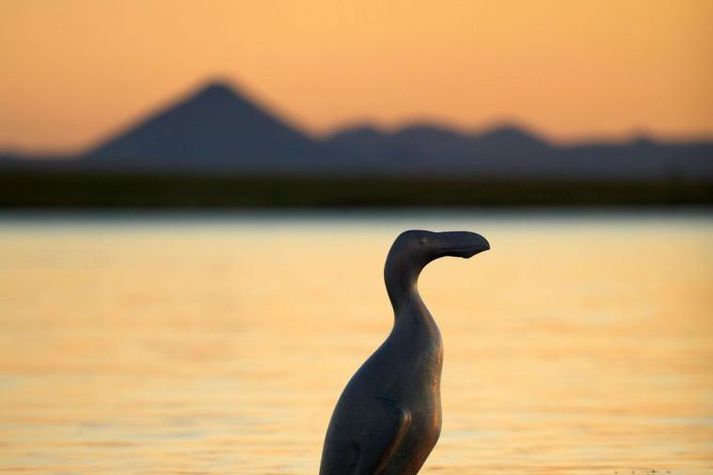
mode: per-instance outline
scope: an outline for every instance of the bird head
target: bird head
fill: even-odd
[[[398,236],[392,247],[392,251],[401,257],[420,265],[421,267],[435,259],[446,256],[469,258],[479,253],[490,249],[489,242],[482,236],[476,233],[464,231],[434,232],[423,230],[408,230]]]

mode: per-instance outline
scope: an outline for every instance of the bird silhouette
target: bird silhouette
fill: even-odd
[[[389,336],[355,373],[342,393],[333,412],[326,435],[321,460],[320,475],[417,474],[438,440],[441,426],[440,381],[442,365],[443,348],[440,331],[418,292],[417,279],[422,269],[431,261],[446,256],[469,258],[478,253],[489,249],[489,242],[479,234],[468,232],[433,232],[421,230],[410,230],[399,235],[391,247],[386,260],[384,275],[388,295],[395,314],[394,324]]]

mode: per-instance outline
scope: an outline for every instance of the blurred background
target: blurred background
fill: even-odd
[[[347,379],[388,334],[393,319],[381,276],[385,255],[396,234],[410,228],[477,231],[488,238],[493,249],[468,261],[449,259],[431,264],[421,277],[420,290],[442,330],[446,352],[442,387],[444,415],[443,434],[422,473],[711,473],[713,459],[713,1],[370,1],[180,1],[0,0],[0,469],[12,473],[316,473],[330,413]]]

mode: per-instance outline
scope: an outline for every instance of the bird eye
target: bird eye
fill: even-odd
[[[421,238],[420,238],[418,242],[419,242],[420,245],[425,245],[427,241],[428,240],[424,237],[423,237]]]

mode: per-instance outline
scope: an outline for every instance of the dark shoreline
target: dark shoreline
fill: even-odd
[[[44,173],[15,171],[0,173],[0,208],[87,208],[91,209],[156,208],[196,209],[215,208],[277,209],[282,208],[342,208],[435,207],[591,207],[614,206],[639,207],[713,205],[713,183],[685,181],[649,182],[617,182],[488,180],[454,178],[320,177],[209,176],[107,174],[80,172],[48,172]]]

